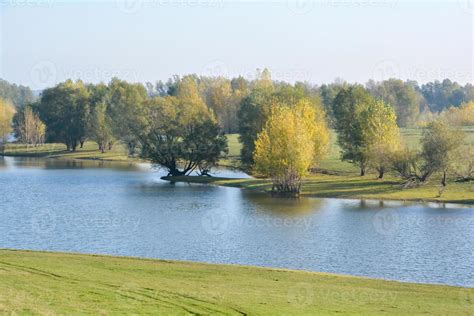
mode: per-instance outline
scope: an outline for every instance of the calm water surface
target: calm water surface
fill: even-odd
[[[474,287],[474,208],[465,206],[325,199],[302,199],[298,201],[270,198],[265,195],[232,188],[191,184],[173,184],[160,180],[161,173],[145,165],[114,164],[97,162],[71,162],[54,160],[0,158],[0,248],[10,248],[91,253],[264,266],[311,270],[426,283],[438,283]],[[240,177],[244,175],[230,171],[221,171],[218,175]]]

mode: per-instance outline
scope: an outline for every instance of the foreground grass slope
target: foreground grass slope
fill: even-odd
[[[469,314],[474,312],[474,289],[403,283],[318,273],[249,267],[215,265],[192,263],[68,254],[0,250],[0,313],[25,314],[33,313],[40,314],[116,314],[121,313],[148,314],[223,314],[228,315],[265,314],[280,315],[315,314],[398,314],[402,315],[423,314]]]

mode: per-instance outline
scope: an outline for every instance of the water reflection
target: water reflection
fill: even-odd
[[[314,212],[324,207],[325,200],[321,199],[299,198],[300,199],[291,198],[272,197],[268,194],[260,192],[255,192],[244,190],[243,193],[243,197],[247,200],[258,210],[262,212],[267,212],[275,215],[288,217],[289,216],[302,215]]]
[[[115,162],[111,161],[89,160],[82,160],[60,159],[51,158],[43,159],[27,157],[17,157],[13,158],[9,157],[5,157],[5,159],[9,159],[13,161],[13,167],[20,168],[30,168],[53,169],[75,169],[96,168],[100,169],[103,168],[107,169],[124,170],[139,170],[139,165],[128,162]]]
[[[2,169],[6,169],[7,167],[7,163],[5,157],[1,156],[0,157],[0,170]]]

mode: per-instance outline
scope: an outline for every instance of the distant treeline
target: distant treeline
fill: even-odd
[[[448,79],[441,81],[430,82],[420,85],[415,81],[404,81],[397,79],[391,79],[378,82],[371,80],[364,85],[368,92],[377,99],[381,99],[394,107],[397,115],[397,122],[400,127],[415,126],[419,120],[423,121],[432,114],[438,114],[452,107],[456,107],[474,100],[474,86],[469,83],[463,86]],[[237,133],[238,129],[236,118],[239,103],[242,98],[250,93],[253,81],[240,77],[229,79],[191,75],[198,85],[199,92],[208,106],[214,111],[222,127],[226,133]],[[298,82],[294,85],[310,97],[319,97],[328,115],[329,122],[333,125],[333,99],[341,89],[350,85],[342,80],[336,80],[335,82],[318,86],[305,82]],[[30,88],[10,83],[0,78],[0,98],[11,103],[17,108],[34,101],[35,97]],[[144,86],[149,97],[175,95],[180,77],[176,75],[165,82],[147,83]],[[274,82],[275,87],[289,85],[285,82]]]
[[[5,80],[0,79],[0,99],[1,99],[12,104],[16,107],[21,107],[26,104],[33,102],[35,98],[33,93],[30,88],[20,85],[12,84]]]
[[[240,160],[243,167],[274,179],[274,184],[278,191],[300,192],[302,178],[326,153],[330,127],[336,130],[342,159],[358,166],[363,176],[369,168],[377,171],[381,180],[387,170],[395,171],[411,186],[426,182],[433,174],[443,172],[443,187],[454,169],[463,180],[473,178],[472,146],[463,147],[464,135],[460,127],[474,124],[473,86],[468,84],[463,87],[448,80],[419,86],[415,83],[392,79],[380,82],[371,81],[365,85],[336,82],[328,85],[316,86],[300,82],[292,84],[272,80],[270,72],[266,69],[257,73],[254,81],[240,77],[232,79],[191,75],[173,77],[165,83],[148,84],[132,83],[115,78],[108,83],[91,84],[69,80],[44,90],[37,101],[17,106],[16,110],[8,103],[2,100],[0,115],[0,135],[4,137],[13,129],[19,142],[35,145],[45,142],[64,143],[69,151],[74,151],[87,140],[95,141],[102,152],[109,150],[118,142],[126,145],[131,156],[137,155],[167,169],[171,176],[187,175],[196,171],[203,175],[208,174],[228,150],[226,133],[239,133],[242,146]],[[402,145],[399,127],[426,126],[420,150],[414,152]]]

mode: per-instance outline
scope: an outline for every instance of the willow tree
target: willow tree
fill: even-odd
[[[307,99],[302,99],[295,104],[277,104],[272,107],[272,112],[265,126],[255,142],[254,161],[255,171],[260,175],[272,178],[273,184],[272,191],[277,193],[290,194],[299,194],[301,187],[302,180],[307,174],[310,168],[318,163],[326,152],[329,141],[329,135],[324,112],[321,106],[317,106]]]
[[[207,174],[212,166],[216,165],[222,154],[227,152],[227,138],[220,133],[220,126],[212,113],[200,97],[195,83],[191,77],[185,77],[178,85],[178,92],[176,96],[158,97],[147,102],[143,108],[146,112],[144,125],[141,132],[137,135],[142,145],[142,155],[157,165],[164,168],[168,171],[169,176],[182,176],[191,174],[195,169]]]
[[[359,104],[356,113],[356,118],[359,122],[361,130],[362,142],[364,147],[362,154],[366,157],[365,160],[368,161],[368,165],[374,168],[378,171],[378,178],[383,179],[385,172],[390,165],[390,159],[392,155],[400,149],[401,143],[400,131],[397,125],[397,118],[394,109],[382,100]]]

